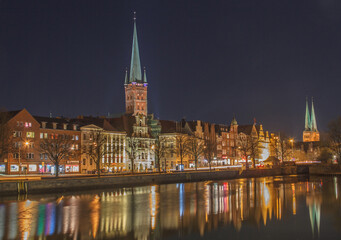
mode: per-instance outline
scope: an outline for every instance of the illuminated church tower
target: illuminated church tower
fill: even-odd
[[[305,124],[305,129],[303,132],[303,142],[311,142],[320,141],[320,137],[319,133],[317,129],[316,117],[315,116],[314,106],[313,99],[312,100],[312,105],[311,112],[311,116],[310,116],[308,104],[308,100],[306,100],[306,105]]]
[[[125,80],[125,95],[126,109],[126,113],[134,115],[141,114],[147,116],[147,86],[146,69],[142,77],[139,52],[137,33],[136,24],[136,18],[134,15],[134,27],[133,34],[132,53],[131,57],[130,74],[128,78],[128,71],[126,71]]]

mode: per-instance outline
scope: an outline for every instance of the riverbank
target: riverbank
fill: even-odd
[[[83,190],[100,189],[122,187],[139,186],[143,185],[158,184],[193,182],[213,180],[226,180],[240,178],[247,178],[271,176],[297,174],[309,174],[309,167],[305,166],[301,166],[299,167],[288,167],[265,169],[233,170],[198,172],[184,172],[161,174],[152,174],[116,176],[104,176],[100,178],[96,177],[82,178],[71,178],[65,179],[61,178],[55,179],[29,180],[21,180],[17,182],[0,182],[0,195],[17,195],[18,192],[31,194],[56,193],[60,193],[70,191]]]

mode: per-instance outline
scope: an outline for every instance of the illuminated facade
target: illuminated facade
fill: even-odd
[[[85,120],[88,124],[81,127],[81,141],[82,149],[89,144],[93,144],[92,139],[92,132],[101,132],[106,140],[105,146],[109,154],[102,157],[101,168],[106,170],[110,172],[118,172],[125,171],[127,168],[126,154],[125,149],[125,145],[126,133],[123,131],[118,131],[105,119],[92,118]],[[82,153],[81,161],[81,165],[82,173],[91,173],[97,169],[96,164],[91,160],[87,154]]]
[[[45,173],[52,174],[56,171],[54,165],[50,160],[47,154],[41,153],[39,148],[40,142],[46,139],[53,139],[59,137],[64,137],[70,139],[72,142],[72,146],[76,152],[81,146],[79,126],[76,120],[63,118],[42,117],[38,116],[33,116],[25,109],[17,111],[4,112],[0,114],[6,114],[8,117],[8,122],[6,123],[6,127],[10,133],[10,135],[8,140],[13,147],[10,147],[8,152],[0,160],[0,174],[11,174],[15,175],[22,174],[41,174]],[[60,166],[59,172],[67,174],[80,172],[80,156],[76,156],[71,159],[62,159],[59,164]]]

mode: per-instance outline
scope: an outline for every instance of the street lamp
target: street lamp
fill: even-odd
[[[21,147],[21,142],[20,142],[18,147],[19,149],[19,157],[18,155],[19,159],[18,157],[19,163],[19,177],[21,174],[21,155],[20,151]],[[30,144],[28,143],[30,142],[26,141],[24,142],[25,146],[28,146]]]
[[[290,139],[289,141],[291,142],[292,148],[292,161],[294,158],[294,150],[293,146],[294,142],[294,139]]]

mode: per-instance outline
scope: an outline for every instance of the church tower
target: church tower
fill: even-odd
[[[141,114],[147,116],[147,87],[148,85],[146,76],[146,72],[145,68],[143,76],[142,75],[138,43],[136,23],[136,18],[134,14],[134,23],[133,38],[131,60],[130,70],[130,74],[128,78],[128,72],[126,69],[125,80],[125,91],[126,113],[129,114],[136,115]]]
[[[305,128],[303,132],[303,142],[311,142],[320,141],[320,135],[317,129],[317,125],[316,120],[314,106],[313,99],[312,97],[312,101],[311,116],[309,112],[308,100],[306,100],[306,105],[305,124]]]

